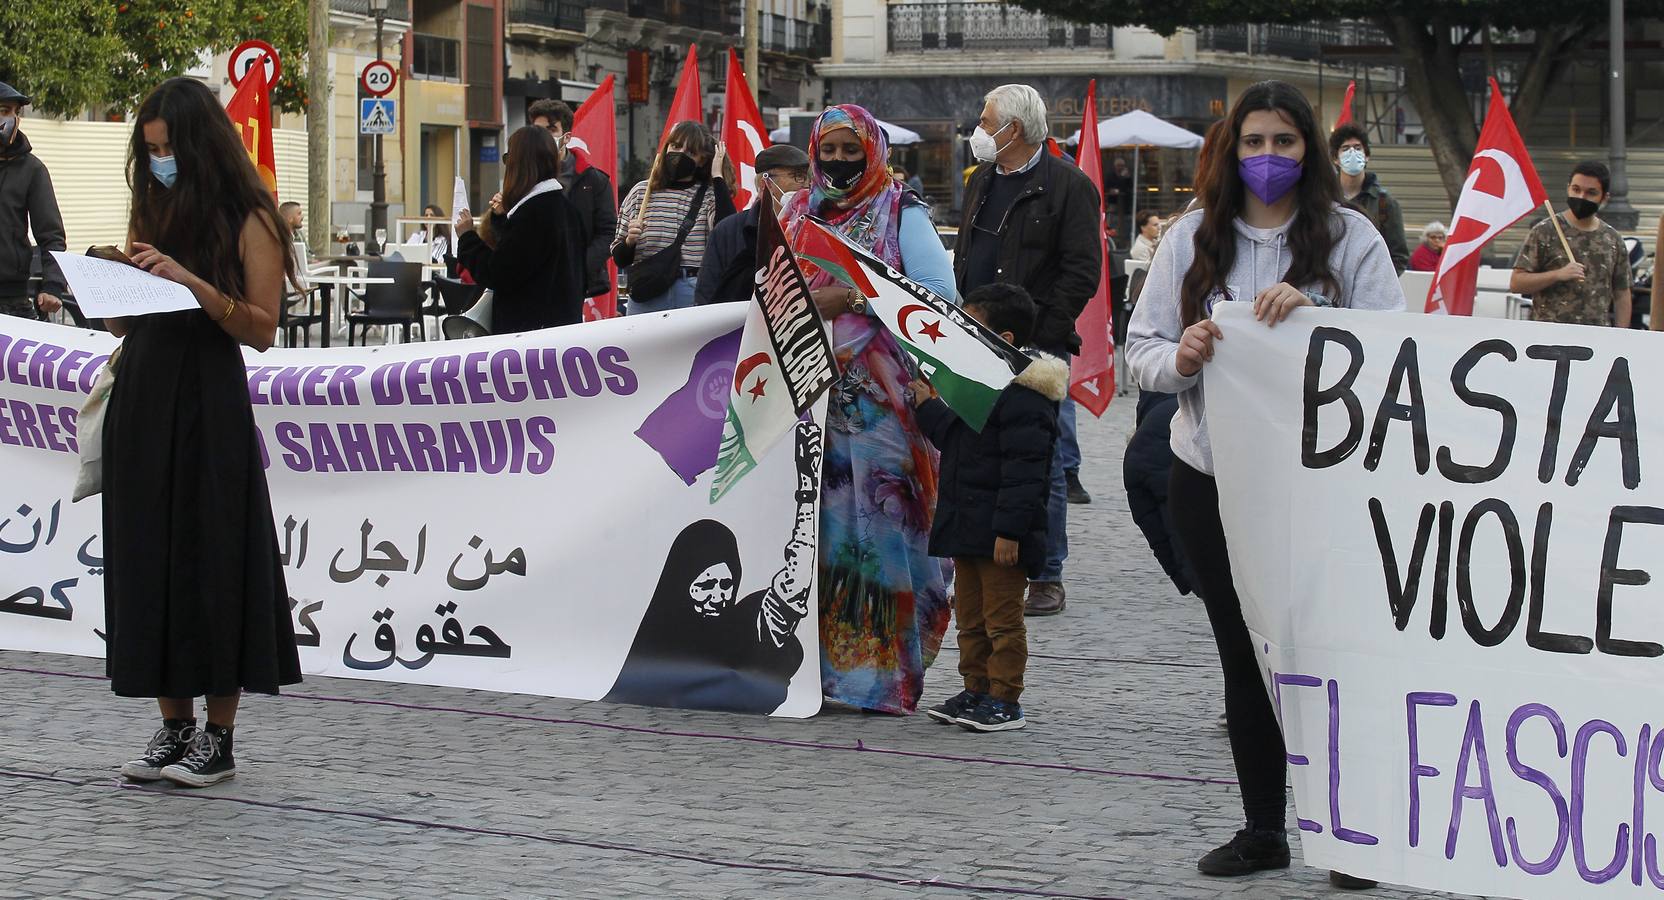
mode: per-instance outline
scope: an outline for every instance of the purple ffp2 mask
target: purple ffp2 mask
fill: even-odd
[[[1273,154],[1267,154],[1239,160],[1239,175],[1250,191],[1267,205],[1273,205],[1285,196],[1301,179],[1303,172],[1301,161]]]

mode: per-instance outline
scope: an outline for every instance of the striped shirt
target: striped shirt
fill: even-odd
[[[633,257],[637,260],[643,260],[673,243],[698,189],[698,185],[683,187],[667,187],[654,190],[649,200],[647,214]],[[682,266],[697,268],[702,265],[708,236],[715,214],[716,183],[708,183],[700,214],[695,219],[681,250]],[[647,183],[642,181],[632,186],[620,207],[618,217],[619,225],[615,246],[624,241],[629,225],[636,218]]]

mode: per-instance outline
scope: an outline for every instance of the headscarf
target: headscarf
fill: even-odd
[[[815,215],[893,267],[901,269],[899,238],[900,215],[904,187],[888,172],[888,140],[876,119],[863,107],[847,104],[827,108],[816,121],[811,136],[811,188],[794,193],[786,202],[782,217],[789,234],[796,236],[805,215]],[[861,142],[865,152],[865,170],[860,180],[851,188],[841,191],[831,186],[819,160],[818,147],[824,136],[840,128],[850,128]],[[830,283],[830,277],[806,264],[803,271],[813,288]]]

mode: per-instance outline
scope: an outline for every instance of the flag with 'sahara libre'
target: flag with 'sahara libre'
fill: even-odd
[[[758,230],[753,298],[740,339],[740,347],[728,393],[727,410],[710,498],[714,504],[757,464],[837,378],[837,365],[825,327],[777,219],[772,195],[766,190],[760,193],[757,204]]]

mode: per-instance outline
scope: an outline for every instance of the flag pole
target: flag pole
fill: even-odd
[[[1550,200],[1545,199],[1544,207],[1553,223],[1556,232],[1569,261],[1573,263],[1577,262],[1561,225],[1560,216],[1555,213]]]
[[[656,154],[644,189],[643,196],[636,215],[635,221],[638,225],[644,222],[649,200],[651,195],[653,182],[664,154],[661,152]]]

